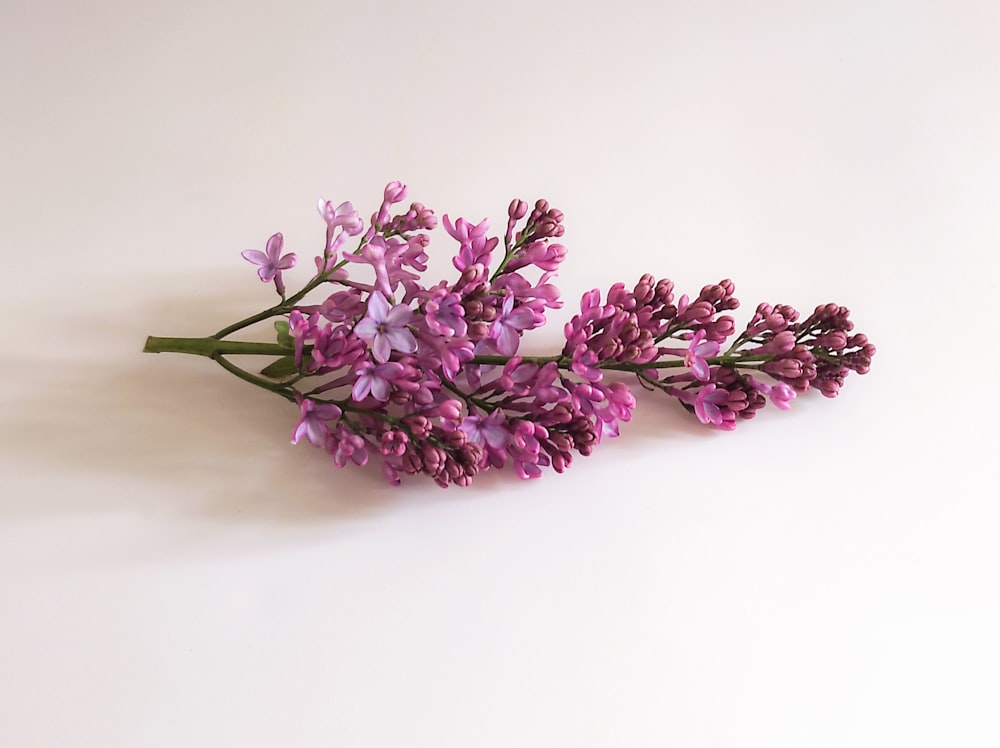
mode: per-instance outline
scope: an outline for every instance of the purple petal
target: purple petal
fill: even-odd
[[[460,425],[459,429],[465,433],[469,442],[481,446],[485,443],[484,437],[479,425],[480,419],[475,416],[467,416]]]
[[[261,280],[265,282],[272,281],[279,272],[277,269],[268,263],[262,266],[258,270],[258,274]]]
[[[274,234],[268,239],[266,247],[266,255],[273,261],[277,261],[283,246],[283,237],[280,232]]]
[[[705,395],[703,399],[708,402],[714,404],[725,404],[729,398],[729,393],[724,389],[718,388],[713,391]]]
[[[381,362],[387,362],[391,354],[391,345],[387,334],[382,333],[375,335],[372,344],[372,348],[375,359]]]
[[[414,353],[417,349],[417,343],[413,334],[408,329],[392,329],[390,328],[381,336],[387,340],[392,349],[405,353]]]
[[[267,264],[268,260],[267,256],[258,250],[248,249],[241,252],[241,256],[248,261],[256,265],[263,265]]]
[[[390,309],[386,297],[379,291],[374,291],[370,296],[368,302],[368,318],[372,319],[380,323],[385,322]]]
[[[370,317],[365,317],[357,324],[354,331],[356,336],[362,340],[371,341],[378,333],[379,324]]]
[[[511,356],[515,354],[518,348],[519,342],[519,337],[516,330],[506,324],[502,323],[498,325],[499,329],[499,333],[496,342],[497,348],[500,353],[505,356]]]
[[[296,263],[296,255],[293,253],[289,253],[280,258],[276,265],[280,269],[290,269],[294,267]]]
[[[694,359],[691,365],[691,370],[694,375],[699,381],[706,382],[710,379],[710,368],[707,362],[702,358],[694,358]]]
[[[359,377],[352,391],[352,397],[355,402],[360,402],[370,393],[372,382],[372,375],[366,374]]]
[[[538,478],[541,474],[541,470],[537,464],[522,462],[515,463],[515,469],[520,478],[525,479],[531,479]]]
[[[385,324],[392,327],[398,328],[403,326],[409,322],[413,313],[411,309],[403,304],[399,304],[390,309],[385,318]]]
[[[538,371],[538,366],[535,364],[530,363],[517,366],[511,374],[511,378],[514,383],[521,384],[525,384],[533,379]]]
[[[506,323],[515,327],[520,330],[524,330],[534,323],[534,315],[532,311],[525,307],[521,307],[508,314],[505,319]]]
[[[699,399],[695,404],[695,413],[699,420],[704,424],[710,424],[719,425],[721,422],[721,411],[714,405],[708,402],[703,399]]]
[[[718,355],[721,349],[720,343],[706,341],[698,344],[691,349],[691,352],[696,356],[704,358],[712,357]]]
[[[509,439],[509,435],[507,431],[501,427],[496,425],[487,425],[481,429],[483,435],[489,446],[499,450],[508,444]]]
[[[390,381],[398,378],[402,375],[404,368],[402,364],[398,362],[386,362],[375,367],[376,376],[383,378]]]
[[[327,433],[327,427],[320,421],[314,418],[306,418],[306,436],[313,445],[317,447],[324,447]]]
[[[391,392],[391,386],[390,382],[379,377],[372,377],[371,394],[377,400],[384,402],[388,400]]]
[[[314,412],[316,417],[322,420],[338,420],[342,414],[341,410],[337,405],[330,403],[324,403],[316,406]]]
[[[373,265],[383,264],[385,258],[386,248],[385,242],[380,237],[376,237],[361,250],[361,255]]]

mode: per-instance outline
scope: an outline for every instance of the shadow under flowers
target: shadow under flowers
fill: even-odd
[[[133,307],[127,317],[115,309],[80,311],[74,325],[86,333],[55,348],[39,349],[26,356],[0,355],[0,366],[19,384],[0,397],[4,417],[3,450],[16,469],[17,479],[0,500],[0,516],[11,517],[110,512],[174,514],[210,520],[261,520],[294,521],[359,519],[389,510],[406,498],[409,504],[441,493],[437,486],[402,492],[385,483],[379,470],[337,470],[326,455],[307,444],[290,445],[289,439],[298,414],[293,404],[236,379],[207,358],[140,352],[148,333],[173,332],[182,335],[206,335],[261,303],[213,295],[196,301],[171,299]],[[252,333],[261,340],[274,333],[261,328]]]
[[[235,298],[216,294],[196,299],[163,299],[132,306],[130,316],[119,315],[117,308],[80,313],[75,323],[87,336],[29,359],[4,356],[0,362],[7,370],[22,368],[26,384],[3,405],[8,434],[3,449],[18,460],[20,478],[16,492],[0,499],[0,517],[109,511],[173,514],[216,521],[267,520],[295,522],[362,519],[404,506],[494,495],[528,487],[508,469],[481,474],[471,488],[442,490],[424,476],[405,477],[402,489],[387,485],[374,459],[365,469],[335,469],[328,456],[304,442],[293,448],[288,441],[298,415],[294,405],[236,379],[207,358],[174,354],[142,354],[141,349],[147,333],[202,336],[264,305],[257,293]],[[603,462],[635,461],[657,443],[696,439],[734,438],[705,427],[669,398],[629,382],[639,401],[634,421],[622,425],[622,438],[603,440],[589,459],[576,455],[571,471],[590,471]],[[268,341],[274,333],[266,323],[248,333],[249,338]],[[540,480],[549,489],[558,491],[560,477],[548,468]]]

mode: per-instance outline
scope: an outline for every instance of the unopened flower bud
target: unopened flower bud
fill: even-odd
[[[460,401],[452,399],[448,399],[439,404],[438,409],[439,418],[453,420],[457,420],[461,415],[462,409],[462,405]]]
[[[470,323],[468,326],[468,333],[471,340],[476,341],[487,338],[489,334],[489,323],[482,321],[476,321]]]
[[[394,204],[404,200],[408,192],[407,187],[398,181],[393,181],[388,184],[384,191],[384,201],[390,204]]]

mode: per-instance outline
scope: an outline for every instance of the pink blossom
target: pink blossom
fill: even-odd
[[[275,233],[268,239],[265,252],[249,249],[242,252],[242,257],[253,264],[258,266],[258,274],[262,282],[274,281],[278,294],[284,297],[285,291],[281,271],[294,267],[296,260],[296,255],[291,253],[281,256],[281,251],[283,247],[283,234]]]
[[[534,325],[534,314],[528,309],[522,307],[514,309],[514,298],[511,294],[505,299],[500,316],[493,323],[490,329],[490,338],[495,341],[496,348],[502,355],[511,356],[515,354],[519,344],[520,332]]]
[[[477,416],[468,416],[460,423],[460,428],[466,435],[469,441],[479,446],[488,446],[498,450],[505,448],[510,440],[510,434],[502,425],[505,419],[501,410],[497,409],[484,418]]]
[[[376,361],[388,362],[392,350],[413,354],[417,348],[415,337],[406,327],[413,315],[412,309],[403,304],[396,305],[390,308],[388,301],[380,291],[374,291],[369,298],[367,314],[355,327],[355,334],[370,344]]]
[[[346,201],[335,207],[330,201],[320,198],[317,207],[320,214],[328,226],[328,243],[334,229],[340,227],[348,236],[358,236],[363,230],[364,224],[358,213],[353,207],[352,202]]]
[[[291,440],[292,444],[297,444],[305,436],[315,447],[323,447],[328,433],[328,429],[325,421],[336,421],[341,417],[342,411],[338,406],[328,403],[319,404],[309,399],[302,399],[300,403],[300,418],[293,431]]]
[[[400,362],[389,362],[375,365],[367,361],[359,364],[356,369],[357,379],[352,392],[352,397],[357,403],[363,400],[370,394],[376,401],[387,402],[392,392],[393,386],[404,380],[405,368]]]
[[[707,382],[710,378],[710,367],[706,359],[718,355],[721,349],[719,343],[705,340],[706,334],[704,330],[698,330],[692,338],[684,357],[685,365],[689,367],[698,381]]]
[[[729,391],[719,388],[714,384],[710,383],[702,387],[695,399],[694,408],[695,414],[703,424],[710,424],[725,430],[732,430],[735,426],[735,420],[733,412],[725,407],[729,400]]]

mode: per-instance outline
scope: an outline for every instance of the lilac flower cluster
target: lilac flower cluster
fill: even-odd
[[[541,199],[531,206],[521,200],[511,201],[504,236],[491,236],[488,221],[442,218],[445,230],[455,244],[453,262],[458,278],[426,285],[428,234],[439,224],[435,213],[419,202],[402,208],[408,188],[395,181],[386,187],[381,204],[366,225],[349,201],[336,206],[321,199],[317,208],[327,227],[324,249],[316,259],[316,273],[299,292],[287,297],[282,273],[295,265],[295,254],[282,254],[282,234],[272,235],[264,251],[244,251],[264,282],[274,282],[280,302],[203,340],[150,339],[146,350],[175,350],[207,354],[238,376],[297,403],[300,414],[291,442],[307,441],[328,453],[336,466],[361,465],[376,457],[387,480],[398,485],[403,475],[427,474],[440,485],[468,485],[481,470],[510,466],[522,478],[537,478],[546,466],[562,473],[577,454],[588,456],[604,437],[618,436],[620,423],[630,421],[636,401],[624,378],[635,378],[641,386],[675,397],[704,424],[729,431],[770,402],[786,410],[798,393],[814,388],[835,397],[849,372],[867,373],[875,350],[864,335],[855,333],[846,308],[833,304],[821,306],[803,320],[792,306],[761,304],[740,334],[728,312],[739,307],[731,280],[704,287],[697,297],[675,296],[673,282],[644,274],[631,290],[617,282],[604,296],[596,289],[583,295],[580,311],[565,326],[565,344],[556,356],[519,355],[522,333],[544,325],[548,311],[563,305],[552,281],[564,258],[562,213]],[[278,334],[276,343],[229,344],[226,335],[272,317]],[[257,376],[235,365],[226,357],[238,353],[266,353],[277,358]],[[324,298],[305,304],[308,294],[325,288]],[[344,248],[356,236],[356,249]]]

